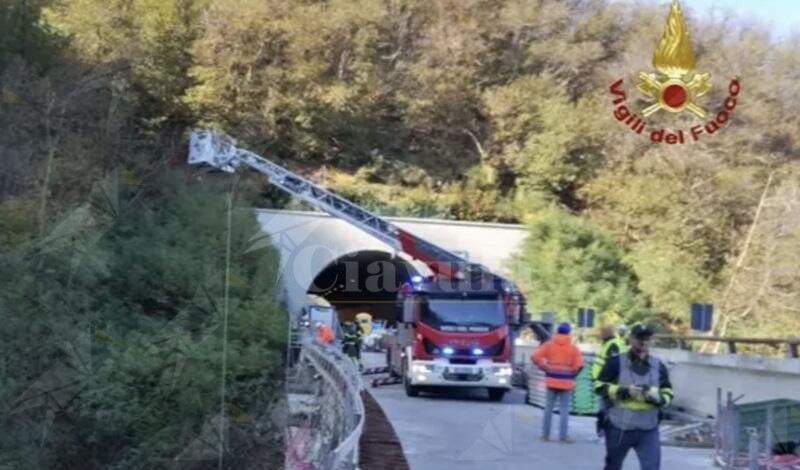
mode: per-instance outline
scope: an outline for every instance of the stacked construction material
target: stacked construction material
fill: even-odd
[[[776,444],[791,442],[800,442],[800,401],[785,399],[774,399],[765,401],[746,403],[734,405],[736,415],[735,424],[737,432],[735,436],[737,449],[741,453],[747,452],[749,444],[748,428],[754,428],[759,432],[760,440],[760,447],[766,454],[774,449]]]
[[[591,366],[595,356],[595,353],[584,353],[584,367],[576,380],[576,386],[573,397],[572,413],[580,415],[593,415],[597,413],[599,405],[599,397],[594,393],[590,376]],[[546,398],[545,375],[542,370],[529,363],[524,365],[528,377],[526,402],[537,407],[544,407],[546,403]]]
[[[718,407],[715,432],[716,437],[715,458],[719,465],[728,468],[754,468],[753,463],[759,468],[782,469],[796,469],[800,464],[800,454],[797,450],[800,439],[800,401],[785,399],[776,399],[750,403],[736,404],[732,392],[727,392],[726,400],[722,400],[722,389],[717,389]]]
[[[591,370],[592,364],[595,358],[595,354],[588,353],[584,353],[584,367],[576,380],[576,387],[573,394],[572,413],[579,415],[595,415],[599,408],[599,397],[594,393],[593,386],[591,379]]]
[[[542,370],[530,363],[525,366],[528,378],[526,402],[535,406],[544,407],[546,403],[546,398],[545,375]]]

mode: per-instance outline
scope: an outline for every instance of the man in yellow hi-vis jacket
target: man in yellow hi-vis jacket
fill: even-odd
[[[624,339],[617,335],[614,327],[607,325],[601,329],[600,334],[602,343],[592,363],[591,374],[591,379],[595,390],[598,385],[597,381],[604,366],[609,359],[625,353],[628,347]],[[604,435],[606,417],[606,411],[611,405],[609,400],[603,399],[598,411],[597,417],[596,431],[599,439]]]
[[[597,393],[611,401],[611,407],[607,410],[608,418],[606,426],[606,453],[605,470],[621,470],[625,459],[631,447],[636,452],[642,470],[660,470],[661,455],[659,429],[660,409],[669,405],[674,397],[667,369],[664,363],[649,353],[650,344],[654,331],[652,327],[637,323],[631,330],[629,351],[616,357],[609,358],[601,371],[595,386]]]

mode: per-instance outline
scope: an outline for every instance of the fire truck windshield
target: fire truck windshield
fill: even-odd
[[[486,332],[502,326],[505,322],[505,316],[502,309],[502,304],[496,296],[473,297],[468,298],[456,297],[437,297],[422,298],[421,311],[421,322],[443,331],[472,332]]]

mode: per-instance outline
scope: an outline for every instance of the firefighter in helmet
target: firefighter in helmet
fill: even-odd
[[[353,322],[347,321],[344,326],[343,351],[346,355],[352,358],[361,366],[360,362],[361,354],[362,337],[360,328]]]

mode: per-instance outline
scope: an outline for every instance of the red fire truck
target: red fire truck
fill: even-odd
[[[421,388],[432,387],[478,387],[487,389],[490,399],[499,401],[511,387],[512,366],[513,330],[523,321],[524,299],[512,284],[502,278],[488,273],[477,278],[459,279],[437,276],[423,278],[418,275],[402,286],[396,304],[398,331],[396,337],[388,339],[387,361],[393,374],[402,377],[407,396],[417,396]]]
[[[234,139],[211,130],[196,130],[191,133],[189,163],[207,165],[229,173],[244,165],[267,176],[272,184],[333,216],[345,221],[426,265],[433,275],[426,278],[415,276],[401,286],[397,300],[397,335],[386,340],[388,364],[392,373],[403,378],[408,396],[416,396],[422,387],[437,386],[480,387],[487,388],[491,399],[500,400],[511,386],[512,366],[513,330],[525,321],[524,297],[513,283],[468,260],[460,254],[443,248],[410,233],[359,206],[252,152],[238,147]],[[538,337],[547,336],[531,324]]]

